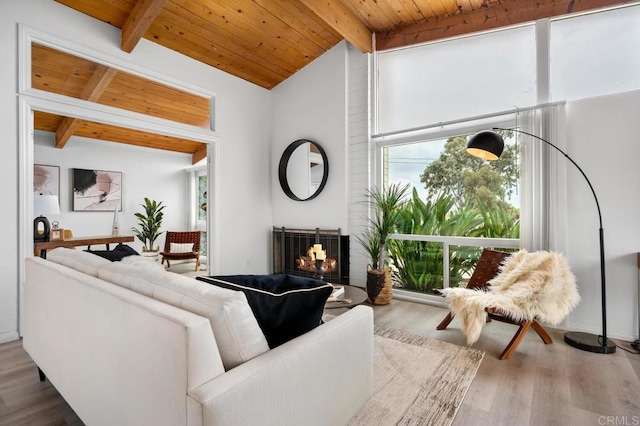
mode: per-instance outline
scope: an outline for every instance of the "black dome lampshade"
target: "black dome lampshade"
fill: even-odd
[[[476,134],[469,139],[466,150],[470,154],[476,157],[493,161],[498,159],[501,155],[504,149],[504,139],[497,133],[490,130],[485,130]]]

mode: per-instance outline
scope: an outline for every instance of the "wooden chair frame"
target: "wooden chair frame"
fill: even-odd
[[[510,358],[524,338],[525,334],[532,327],[545,344],[552,344],[553,340],[543,327],[535,320],[516,321],[494,308],[485,308],[487,315],[487,322],[494,320],[518,326],[519,327],[514,336],[498,358],[501,360]],[[475,270],[466,288],[473,289],[485,289],[489,286],[487,282],[498,274],[500,266],[510,254],[510,253],[484,249],[479,259]],[[438,330],[446,329],[453,319],[453,313],[449,312],[436,328]]]
[[[165,240],[164,251],[160,253],[162,257],[161,265],[165,263],[165,259],[167,263],[167,267],[170,267],[170,260],[184,260],[195,259],[196,261],[195,270],[197,271],[200,265],[200,261],[199,257],[200,247],[201,231],[167,231]],[[185,253],[173,253],[170,251],[171,243],[177,243],[181,244],[188,243],[193,243],[193,251]]]

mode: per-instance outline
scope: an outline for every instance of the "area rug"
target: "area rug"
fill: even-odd
[[[396,330],[384,329],[376,327],[374,339],[374,372],[373,395],[350,424],[354,426],[389,425],[450,425],[458,410],[484,356],[482,351],[410,334]]]

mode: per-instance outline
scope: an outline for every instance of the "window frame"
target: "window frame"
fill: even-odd
[[[494,127],[509,128],[517,126],[516,111],[503,113],[456,121],[451,123],[428,126],[418,131],[402,131],[391,134],[373,136],[372,141],[374,145],[375,181],[377,186],[382,187],[384,176],[384,148],[422,142],[430,140],[440,140],[463,134],[471,134]],[[450,279],[449,246],[499,247],[516,249],[520,247],[520,239],[494,238],[483,238],[452,236],[436,236],[397,234],[391,234],[390,239],[438,242],[443,244],[443,287],[448,288]],[[401,300],[424,302],[445,306],[442,297],[394,287],[394,296]]]

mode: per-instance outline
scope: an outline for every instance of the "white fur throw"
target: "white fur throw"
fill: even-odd
[[[452,313],[460,318],[462,332],[466,335],[469,346],[476,342],[486,321],[485,308],[495,308],[497,312],[518,321],[535,319],[541,322],[553,325],[560,323],[571,310],[576,307],[580,300],[576,285],[575,277],[571,272],[564,256],[558,253],[543,251],[529,253],[524,249],[508,257],[500,268],[500,273],[490,281],[486,291],[473,289],[459,288],[442,289],[443,293]]]

